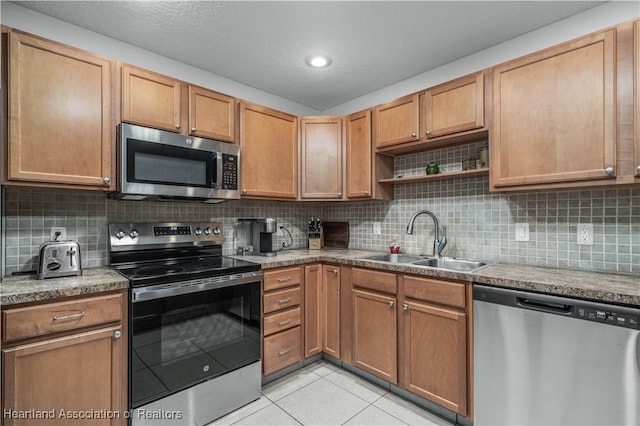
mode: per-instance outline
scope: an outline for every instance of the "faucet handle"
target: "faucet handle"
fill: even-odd
[[[437,242],[437,254],[440,255],[442,251],[443,251],[447,244],[446,230],[446,226],[444,224],[442,227],[442,235],[441,239]]]

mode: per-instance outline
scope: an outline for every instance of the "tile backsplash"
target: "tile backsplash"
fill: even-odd
[[[5,273],[36,269],[39,245],[48,239],[51,226],[67,227],[67,237],[81,243],[84,268],[108,265],[107,224],[118,221],[200,221],[217,220],[223,222],[225,241],[223,248],[225,254],[235,253],[234,224],[238,218],[257,217],[276,217],[279,225],[287,228],[292,234],[293,248],[306,247],[306,225],[310,216],[350,223],[350,247],[386,251],[392,238],[396,236],[404,253],[431,254],[433,243],[433,223],[427,215],[417,218],[412,236],[404,232],[412,212],[424,209],[432,210],[447,228],[448,244],[442,255],[487,260],[640,274],[640,188],[617,188],[509,194],[489,193],[487,176],[402,184],[394,186],[395,198],[392,202],[305,203],[240,200],[215,205],[187,203],[110,200],[102,193],[10,187],[6,188],[5,211]],[[478,155],[485,142],[423,153],[396,157],[394,174],[408,176],[421,175],[430,161],[437,161],[442,172],[461,170],[461,161]],[[577,246],[577,223],[594,223],[594,246]],[[515,242],[515,223],[530,223],[530,242]],[[274,250],[290,242],[287,232],[274,238]],[[373,222],[381,222],[381,235],[373,235]]]

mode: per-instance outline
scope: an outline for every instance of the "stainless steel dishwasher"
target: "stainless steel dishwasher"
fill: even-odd
[[[473,292],[474,338],[474,391],[475,425],[640,425],[640,309],[492,287],[474,284]]]

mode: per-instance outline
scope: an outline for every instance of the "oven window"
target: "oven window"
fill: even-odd
[[[127,139],[127,181],[131,182],[203,187],[214,187],[213,180],[217,173],[217,164],[216,160],[217,154],[211,152],[194,149],[177,147],[156,143],[141,141],[134,139]]]
[[[131,383],[130,389],[131,407],[136,408],[152,401],[260,360],[260,283],[252,283],[198,293],[194,293],[132,304],[130,377]]]

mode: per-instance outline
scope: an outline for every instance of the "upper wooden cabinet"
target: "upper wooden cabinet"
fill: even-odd
[[[473,75],[457,79],[427,90],[424,95],[424,107],[423,111],[424,123],[422,127],[424,135],[427,139],[431,139],[447,135],[483,128],[485,124],[485,74],[481,72]]]
[[[113,82],[114,62],[90,53],[15,31],[9,34],[8,101],[8,165],[4,184],[24,184],[106,190],[113,190],[112,149],[115,123],[113,119],[111,90]]]
[[[634,22],[634,33],[633,42],[634,48],[633,47],[634,57],[634,85],[635,89],[634,110],[634,140],[635,176],[640,178],[640,20]]]
[[[241,171],[241,181],[242,195],[246,197],[288,199],[297,199],[298,187],[298,160],[297,117],[277,111],[268,108],[241,102],[240,107],[240,138],[242,166]]]
[[[122,121],[184,134],[230,142],[235,142],[235,124],[236,102],[234,98],[200,87],[187,84],[183,82],[157,73],[124,64],[122,68],[122,88],[121,109]]]
[[[351,115],[346,118],[346,192],[347,198],[371,198],[373,195],[373,152],[371,132],[371,110],[366,110]]]
[[[343,199],[343,117],[304,117],[300,119],[301,164],[301,191],[300,198],[305,199]]]
[[[616,117],[615,30],[608,30],[553,47],[498,66],[493,71],[493,119],[490,149],[492,190],[522,189],[523,186],[544,187],[549,184],[558,184],[562,187],[577,186],[599,180],[611,181],[616,174]]]
[[[419,94],[412,94],[381,105],[376,106],[374,110],[375,135],[376,147],[381,148],[390,146],[402,143],[416,141],[420,139],[419,119],[420,113]]]

